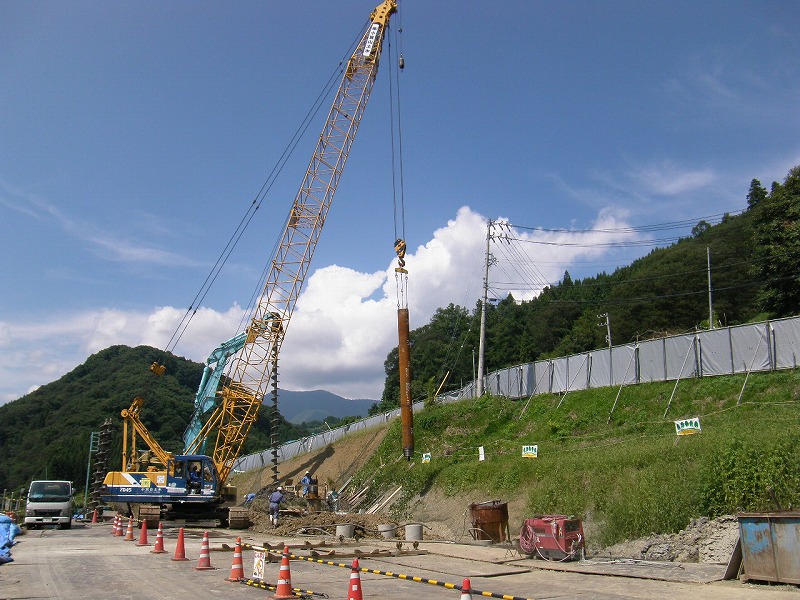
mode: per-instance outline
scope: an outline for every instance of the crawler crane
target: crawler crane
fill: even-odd
[[[218,518],[234,527],[246,524],[246,513],[235,507],[236,493],[226,482],[258,413],[271,380],[276,381],[276,367],[281,346],[342,173],[376,78],[385,33],[391,16],[397,9],[396,0],[385,0],[373,10],[366,30],[345,68],[343,77],[302,183],[293,203],[277,250],[271,262],[265,285],[245,331],[230,340],[228,348],[233,348],[226,377],[215,379],[222,382],[210,404],[201,387],[196,403],[205,403],[200,412],[214,405],[209,416],[191,439],[187,439],[183,454],[176,455],[165,451],[152,436],[139,418],[143,400],[138,396],[129,408],[122,411],[124,421],[122,470],[106,474],[101,494],[105,502],[127,503],[135,517],[151,522],[170,517]],[[150,449],[139,455],[136,450],[137,434]],[[150,369],[163,372],[163,366],[155,364]],[[204,454],[206,446],[212,449],[209,455]],[[201,474],[197,482],[192,472]],[[193,418],[195,426],[202,422]]]

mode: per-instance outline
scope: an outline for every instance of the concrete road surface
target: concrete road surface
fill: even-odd
[[[363,599],[460,599],[460,591],[440,584],[460,584],[468,576],[474,589],[498,598],[629,600],[633,599],[690,598],[694,600],[756,600],[800,598],[800,589],[794,586],[771,586],[719,580],[725,566],[660,564],[629,561],[614,562],[552,563],[524,558],[509,549],[420,541],[419,550],[428,554],[415,554],[410,544],[404,544],[405,555],[389,556],[396,548],[394,542],[369,540],[342,544],[329,537],[330,546],[316,549],[315,562],[292,559],[290,569],[292,588],[314,593],[307,597],[347,600],[354,551],[361,552],[360,567],[371,571],[390,572],[396,576],[360,572]],[[110,524],[76,525],[70,530],[31,531],[18,538],[19,544],[12,549],[13,562],[0,566],[0,600],[42,598],[138,600],[169,598],[227,598],[264,599],[272,593],[254,586],[225,581],[232,573],[236,535],[242,535],[244,576],[252,577],[254,553],[250,546],[317,543],[323,538],[284,540],[246,531],[210,529],[209,561],[213,569],[199,571],[203,529],[185,528],[184,545],[187,561],[174,561],[179,528],[167,525],[164,531],[165,554],[153,554],[155,532],[148,532],[149,546],[138,546],[139,531],[132,542],[113,536]],[[280,558],[265,565],[265,581],[277,583]],[[439,581],[440,585],[410,581],[411,577]],[[308,550],[294,549],[292,553],[311,557]],[[323,563],[345,564],[346,568]]]

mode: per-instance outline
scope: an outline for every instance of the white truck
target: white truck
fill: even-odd
[[[50,480],[39,480],[31,482],[27,496],[24,524],[27,529],[35,529],[40,526],[47,525],[56,525],[61,529],[67,529],[71,528],[74,505],[73,500],[75,492],[70,481]]]

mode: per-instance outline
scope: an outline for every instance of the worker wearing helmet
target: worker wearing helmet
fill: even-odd
[[[303,497],[307,497],[310,492],[316,496],[316,490],[311,486],[316,486],[317,481],[312,475],[310,471],[306,471],[304,476],[300,482],[303,486],[302,493]]]
[[[283,492],[283,487],[279,486],[269,497],[269,511],[270,519],[274,527],[278,528],[279,510],[279,506],[285,499]]]

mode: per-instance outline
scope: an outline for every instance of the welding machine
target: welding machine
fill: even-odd
[[[581,520],[572,516],[562,515],[540,515],[524,521],[520,533],[519,543],[521,551],[529,556],[537,556],[546,560],[566,561],[583,559],[585,551],[585,540]]]

